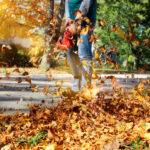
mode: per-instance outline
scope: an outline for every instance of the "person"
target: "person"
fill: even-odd
[[[67,51],[67,55],[70,66],[72,71],[73,77],[73,81],[72,90],[76,92],[77,92],[84,88],[85,87],[90,87],[91,85],[92,71],[92,42],[89,40],[91,35],[93,31],[89,29],[88,26],[95,26],[96,20],[96,9],[97,1],[95,0],[66,0],[65,3],[66,25],[68,22],[72,22],[70,27],[70,31],[73,35],[74,39],[76,39],[75,47],[69,47]],[[79,31],[78,33],[76,28],[78,28],[75,23],[78,23],[80,27],[80,33]],[[87,28],[88,28],[88,32],[85,33],[85,32]],[[89,20],[91,22],[89,22],[85,20]],[[82,42],[76,42],[80,40]]]

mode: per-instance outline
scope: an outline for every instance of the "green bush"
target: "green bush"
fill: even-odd
[[[18,62],[15,64],[19,67],[32,67],[33,66],[32,63],[29,62],[29,58],[30,60],[29,56],[26,55],[28,54],[24,54],[26,53],[22,50],[18,50],[17,53],[18,58]]]
[[[31,67],[32,65],[29,61],[29,57],[27,56],[23,50],[18,50],[15,45],[11,44],[7,45],[11,47],[11,49],[6,47],[5,46],[2,50],[2,45],[4,44],[1,44],[0,47],[0,62],[4,62],[8,64],[9,67],[16,65],[16,66],[21,67]]]

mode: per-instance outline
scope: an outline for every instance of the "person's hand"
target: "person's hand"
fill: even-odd
[[[75,25],[72,20],[73,19],[67,18],[66,21],[65,25],[67,30],[68,28],[70,32],[73,36],[74,35],[76,34],[76,29]]]
[[[70,23],[71,25],[72,19],[68,17],[66,20],[65,25],[65,27],[67,27]]]
[[[73,23],[69,26],[69,30],[72,35],[75,35],[77,31],[76,30],[75,24]]]
[[[83,15],[79,9],[76,13],[76,19],[78,19],[82,20],[83,19]]]

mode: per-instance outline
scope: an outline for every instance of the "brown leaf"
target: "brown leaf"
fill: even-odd
[[[128,34],[128,41],[135,42],[133,41],[137,41],[135,34],[133,32],[129,31]]]
[[[50,93],[50,89],[49,86],[45,86],[42,90],[42,92],[46,95]]]
[[[0,67],[8,67],[9,65],[8,64],[4,62],[0,62]]]
[[[145,48],[149,46],[150,44],[150,39],[145,39],[143,40],[146,44],[145,43]]]
[[[1,53],[4,55],[6,53],[4,47],[1,48]]]
[[[111,32],[115,32],[116,30],[117,29],[115,23],[112,28],[110,30]]]
[[[136,17],[134,20],[136,23],[136,27],[139,27],[139,21]]]
[[[134,42],[136,46],[140,46],[141,45],[140,41],[134,41]]]
[[[134,27],[130,21],[129,26],[131,30],[132,33],[134,29]]]
[[[21,75],[26,76],[30,74],[26,71]]]
[[[17,68],[12,71],[15,72],[20,73],[20,72],[19,68]]]
[[[6,89],[9,87],[5,85],[4,84],[3,88]]]
[[[148,68],[148,65],[145,65],[141,68],[138,69],[143,73],[146,73],[146,69]]]
[[[5,75],[9,80],[11,73],[7,72]]]
[[[50,79],[50,81],[54,80],[53,76],[51,75],[53,74],[46,74],[45,76]]]
[[[90,20],[88,17],[84,17],[84,21],[85,20],[87,24],[90,24],[91,21]]]
[[[22,79],[20,77],[17,79],[18,83],[21,83],[22,81]]]
[[[29,83],[32,88],[32,82],[30,77],[26,77],[25,80],[25,81],[29,82]]]

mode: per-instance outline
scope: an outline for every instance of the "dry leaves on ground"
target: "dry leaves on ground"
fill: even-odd
[[[62,99],[56,107],[50,107],[39,105],[30,104],[30,113],[28,114],[19,113],[14,115],[0,116],[0,146],[4,148],[5,145],[9,145],[10,149],[19,150],[23,149],[50,150],[56,150],[60,149],[67,150],[104,150],[119,149],[125,145],[129,146],[128,149],[132,148],[132,146],[139,148],[142,146],[142,148],[147,147],[150,140],[150,135],[149,131],[150,127],[150,118],[149,113],[150,109],[149,105],[150,99],[149,94],[143,95],[137,90],[133,90],[133,92],[129,94],[123,95],[120,90],[114,92],[114,96],[110,99],[108,101],[105,97],[105,93],[99,92],[96,96],[84,94],[84,95],[80,93],[72,97],[67,97]],[[140,141],[144,145],[135,143],[140,136]],[[85,92],[94,92],[94,90],[87,90],[86,88]]]

